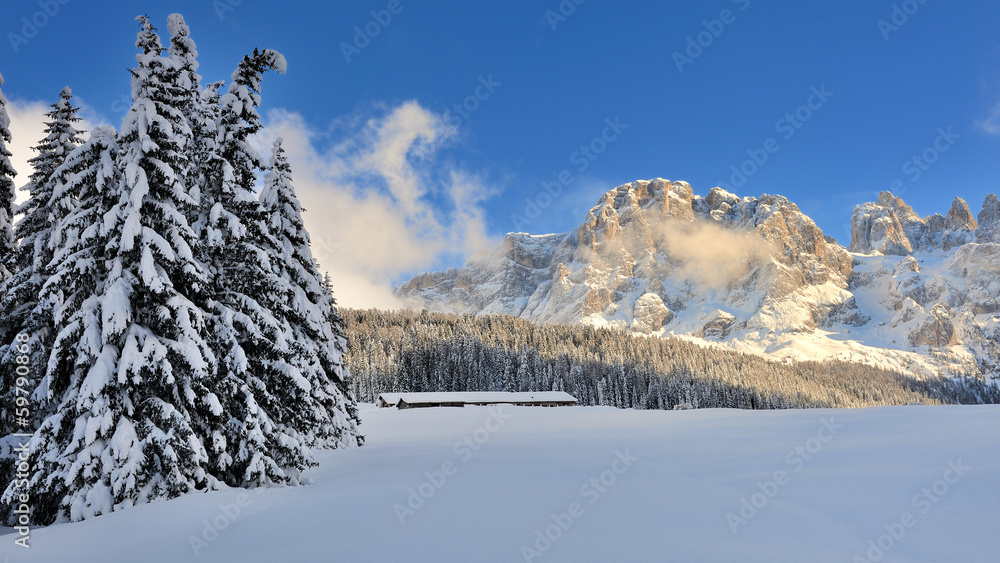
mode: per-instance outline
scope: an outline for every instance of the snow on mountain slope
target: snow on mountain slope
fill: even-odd
[[[791,202],[782,196],[740,197],[715,187],[705,197],[695,195],[687,183],[658,179],[625,184],[606,193],[575,232],[538,236],[512,232],[494,250],[474,256],[460,269],[421,274],[396,288],[396,293],[414,307],[452,313],[504,313],[541,322],[582,323],[615,327],[643,334],[680,337],[703,343],[788,360],[846,359],[907,372],[919,377],[951,374],[1000,375],[1000,213],[995,195],[987,199],[977,222],[965,202],[957,197],[949,214],[920,218],[900,199],[885,191],[876,202],[860,205],[852,216],[852,253],[827,236]]]
[[[1000,545],[994,510],[1000,502],[1000,436],[1000,406],[922,406],[837,410],[744,411],[713,409],[686,411],[639,411],[597,407],[480,407],[398,410],[360,406],[367,442],[364,448],[320,452],[312,486],[248,490],[229,489],[143,505],[80,522],[32,530],[30,550],[13,546],[13,530],[0,528],[0,562],[207,562],[568,561],[773,561],[777,562],[874,561],[890,562],[995,561]]]

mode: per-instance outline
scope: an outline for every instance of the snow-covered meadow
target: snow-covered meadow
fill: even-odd
[[[997,511],[1000,506],[1000,406],[918,406],[836,410],[739,411],[735,410],[639,411],[597,407],[541,408],[508,406],[395,410],[364,405],[361,412],[366,446],[320,453],[311,486],[219,491],[140,506],[77,523],[32,530],[29,550],[13,546],[17,534],[7,527],[0,536],[0,555],[13,562],[336,561],[926,561],[995,561],[1000,549]]]

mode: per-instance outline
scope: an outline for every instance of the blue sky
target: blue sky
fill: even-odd
[[[559,232],[574,228],[604,191],[627,181],[657,177],[689,181],[697,194],[723,183],[739,195],[782,194],[794,201],[828,233],[848,243],[847,224],[854,206],[893,186],[921,215],[947,211],[954,196],[965,197],[975,214],[1000,177],[1000,5],[967,1],[920,0],[816,2],[725,0],[678,3],[553,0],[501,2],[385,0],[321,3],[211,0],[146,3],[51,0],[49,17],[43,2],[11,1],[5,7],[0,62],[5,94],[24,109],[32,102],[52,103],[63,86],[70,84],[91,121],[119,124],[126,108],[138,13],[148,13],[166,38],[166,14],[182,12],[192,29],[205,82],[227,79],[241,56],[256,46],[278,49],[289,59],[288,74],[264,79],[263,110],[271,127],[289,140],[321,260],[328,269],[361,272],[338,281],[341,302],[352,305],[388,304],[387,288],[416,271],[451,265],[508,231]],[[561,172],[564,180],[551,204],[542,183],[557,181]],[[44,23],[32,34],[21,18]],[[344,250],[356,242],[365,252]]]

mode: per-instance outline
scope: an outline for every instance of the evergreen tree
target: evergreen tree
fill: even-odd
[[[171,39],[168,49],[169,60],[172,66],[173,81],[179,89],[177,93],[182,99],[180,106],[191,130],[191,142],[187,145],[185,154],[187,159],[181,172],[185,186],[193,199],[197,202],[200,197],[201,188],[204,184],[204,164],[208,155],[207,138],[214,136],[215,120],[218,107],[212,108],[210,99],[204,99],[200,84],[202,78],[197,72],[199,67],[197,47],[190,34],[190,29],[181,14],[174,13],[168,16],[167,26]],[[191,208],[193,214],[187,218],[190,224],[196,223],[198,216],[198,206]]]
[[[199,95],[198,111],[188,117],[192,128],[193,144],[190,156],[194,165],[190,178],[192,183],[191,194],[198,204],[194,216],[189,219],[200,239],[203,238],[208,219],[209,206],[205,205],[204,191],[209,181],[210,172],[216,152],[216,136],[221,110],[219,104],[220,97],[219,90],[224,84],[220,80],[206,86]]]
[[[81,120],[77,115],[78,109],[71,104],[72,92],[67,86],[60,93],[60,99],[46,115],[46,137],[34,148],[39,154],[28,161],[34,169],[27,185],[22,189],[28,191],[28,200],[22,204],[18,210],[23,216],[17,224],[14,235],[21,245],[7,268],[13,277],[3,301],[4,310],[10,313],[12,321],[23,323],[37,304],[37,298],[48,274],[46,269],[53,255],[53,247],[58,245],[59,226],[58,221],[71,211],[72,201],[64,200],[53,206],[53,173],[63,162],[69,153],[81,143],[80,132],[73,125]]]
[[[343,362],[346,340],[345,322],[337,310],[328,277],[325,284],[311,253],[309,236],[302,219],[303,210],[297,198],[292,184],[291,169],[282,147],[282,140],[278,139],[274,145],[270,166],[260,198],[267,215],[267,227],[274,235],[278,245],[272,250],[280,277],[287,285],[286,292],[278,298],[289,305],[281,309],[293,335],[295,365],[308,383],[308,394],[301,408],[296,410],[290,423],[310,438],[310,442],[326,447],[342,447],[363,443],[363,437],[357,433],[358,418],[355,399],[350,388],[349,373]]]
[[[88,349],[101,351],[78,386],[67,391],[62,406],[75,399],[77,409],[63,408],[48,418],[35,436],[42,446],[31,452],[30,465],[35,469],[26,488],[33,501],[33,519],[43,524],[58,520],[76,520],[158,498],[167,498],[213,485],[203,438],[222,413],[221,405],[209,387],[216,368],[205,338],[206,315],[199,305],[207,279],[191,252],[195,237],[184,213],[194,205],[179,173],[186,165],[185,150],[192,134],[182,111],[184,92],[175,82],[177,75],[169,59],[163,56],[159,37],[147,18],[140,17],[141,28],[137,40],[137,66],[132,72],[132,106],[123,123],[119,166],[124,176],[119,200],[103,224],[111,236],[105,248],[107,274],[100,288],[100,342],[88,342]],[[18,490],[8,487],[3,500],[7,503]]]
[[[7,101],[4,95],[0,90],[0,296],[4,283],[14,274],[7,268],[11,263],[16,247],[16,240],[14,236],[14,215],[16,194],[14,180],[17,173],[13,168],[9,159],[12,155],[6,145],[13,140],[9,128],[10,120],[6,108]],[[2,323],[0,323],[0,336],[4,335]],[[0,86],[4,85],[4,79],[0,74]]]
[[[200,254],[213,279],[210,284],[215,323],[213,344],[219,359],[219,388],[232,420],[226,425],[222,441],[229,447],[221,465],[227,481],[235,485],[298,481],[301,471],[316,463],[306,437],[290,421],[295,410],[303,408],[296,396],[308,393],[308,384],[292,361],[295,350],[291,347],[289,327],[277,311],[288,306],[280,301],[285,289],[268,250],[276,246],[263,219],[263,209],[253,192],[258,170],[263,166],[260,155],[249,145],[248,138],[259,130],[259,89],[263,72],[272,68],[283,73],[285,61],[275,50],[256,51],[244,59],[233,74],[228,93],[220,99],[218,127],[202,196],[202,242]]]
[[[65,219],[62,229],[64,243],[52,260],[53,272],[42,289],[41,297],[60,304],[54,311],[55,339],[43,381],[35,392],[39,402],[48,402],[61,398],[67,388],[76,387],[102,352],[101,298],[107,273],[108,247],[114,234],[111,230],[120,205],[123,180],[117,165],[120,159],[117,133],[113,127],[101,126],[93,130],[88,141],[71,153],[64,164],[55,172],[56,190],[77,201],[76,209]]]
[[[24,493],[31,496],[33,524],[79,520],[130,506],[224,483],[241,486],[300,481],[301,471],[314,462],[311,447],[360,445],[355,407],[342,357],[346,345],[344,323],[312,257],[286,160],[278,147],[262,203],[252,192],[264,159],[251,148],[249,137],[259,130],[260,76],[268,69],[284,71],[284,58],[273,50],[257,51],[242,60],[226,96],[219,97],[220,82],[200,90],[195,46],[181,16],[171,15],[167,23],[173,38],[167,51],[147,17],[141,16],[136,67],[132,71],[132,104],[118,135],[112,127],[97,128],[81,146],[68,88],[55,106],[31,179],[25,219],[13,230],[13,175],[5,146],[10,139],[2,92],[0,102],[0,240],[10,275],[2,299],[17,306],[21,320],[5,315],[0,325],[8,342],[23,330],[25,319],[46,324],[30,328],[44,346],[35,351],[33,371],[42,377],[32,397],[43,406],[28,462],[32,470],[25,484],[6,480],[11,460],[0,451],[0,518],[10,522],[12,502]]]
[[[143,465],[131,493],[143,497],[170,497],[212,483],[206,472],[207,455],[199,438],[216,425],[222,408],[209,387],[215,372],[215,360],[207,343],[205,300],[207,277],[192,253],[197,237],[187,220],[195,205],[180,173],[190,167],[187,156],[192,136],[185,112],[188,94],[171,59],[164,57],[157,32],[145,17],[139,17],[142,28],[135,44],[141,49],[132,81],[133,104],[122,126],[122,165],[124,180],[120,209],[120,228],[112,229],[116,236],[108,245],[113,255],[103,293],[112,310],[103,310],[105,341],[122,350],[117,367],[119,388],[128,402],[143,398],[125,411],[135,429],[137,448],[157,463]]]
[[[94,436],[77,434],[84,424],[111,423],[114,410],[124,410],[127,399],[110,384],[103,386],[98,377],[107,377],[117,359],[117,349],[102,340],[103,285],[106,274],[106,248],[113,234],[110,230],[120,201],[121,175],[116,167],[119,156],[115,129],[100,126],[92,132],[89,140],[68,156],[66,162],[54,173],[56,193],[66,192],[78,200],[77,208],[66,218],[63,227],[65,244],[53,258],[53,273],[42,289],[42,298],[61,304],[54,312],[55,335],[52,353],[45,374],[34,395],[38,404],[48,404],[58,408],[45,409],[51,414],[41,422],[32,450],[41,453],[32,460],[38,470],[29,490],[43,488],[47,491],[33,509],[38,517],[49,519],[69,508],[71,520],[110,511],[112,504],[123,499],[107,492],[113,481],[112,475],[118,468],[102,459],[108,452],[107,427]],[[4,494],[12,496],[23,491],[12,485]],[[37,481],[41,473],[49,476],[44,482]],[[89,417],[91,410],[106,418]],[[127,453],[119,450],[114,453],[123,458]],[[99,478],[98,483],[89,483],[95,477]],[[73,494],[77,486],[81,493]]]
[[[182,109],[191,123],[197,120],[192,118],[200,112],[201,98],[201,77],[197,72],[199,65],[196,59],[198,55],[196,45],[190,35],[190,30],[181,14],[174,13],[169,15],[167,25],[171,38],[168,50],[170,60],[177,75],[175,81],[176,85],[182,90],[182,94],[186,99]]]
[[[0,344],[0,361],[9,371],[15,364],[15,358],[27,356],[29,386],[33,387],[44,373],[53,337],[52,309],[58,305],[58,294],[40,298],[41,290],[51,273],[51,261],[55,251],[61,244],[62,221],[75,207],[75,200],[62,194],[56,194],[54,172],[81,142],[80,135],[74,124],[80,121],[77,108],[71,104],[72,92],[67,86],[60,93],[60,98],[46,115],[46,135],[34,149],[39,153],[29,161],[34,169],[25,188],[29,196],[18,210],[23,216],[15,227],[14,236],[20,243],[8,262],[7,269],[12,275],[5,284],[0,306],[6,318]],[[36,422],[47,413],[45,405],[38,404],[31,409]],[[4,392],[13,394],[13,386],[5,385]],[[18,341],[18,334],[26,336],[28,340]],[[20,353],[26,347],[27,354]]]
[[[14,234],[14,218],[16,194],[14,180],[16,173],[8,159],[13,155],[6,147],[13,140],[9,128],[10,120],[6,108],[7,100],[0,90],[0,296],[5,295],[5,288],[12,275],[13,262],[17,246]],[[8,395],[13,388],[15,364],[4,361],[2,353],[0,353],[0,418],[0,437],[12,432],[13,416],[9,409],[14,404],[9,401]],[[5,311],[0,318],[0,347],[11,338],[16,326]],[[4,82],[2,75],[0,75],[0,87]],[[3,477],[2,467],[0,469],[0,477]]]

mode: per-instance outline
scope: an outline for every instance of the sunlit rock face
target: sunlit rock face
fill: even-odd
[[[509,233],[491,250],[470,258],[461,268],[418,275],[395,290],[412,307],[458,313],[504,313],[541,322],[580,323],[614,327],[645,335],[678,336],[755,353],[795,359],[848,358],[920,374],[991,373],[1000,357],[996,338],[1000,269],[1000,205],[991,194],[976,218],[962,198],[956,198],[947,214],[920,217],[900,198],[883,191],[876,201],[860,204],[852,215],[850,250],[839,245],[784,196],[741,197],[716,187],[698,196],[687,182],[658,179],[627,183],[604,193],[572,232],[542,235]]]

